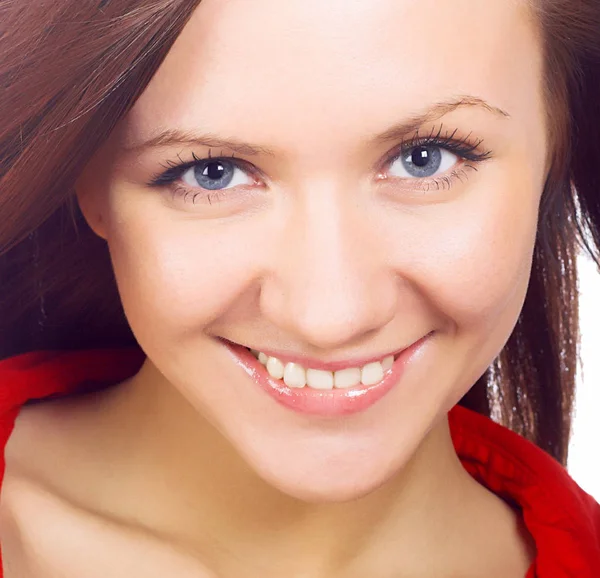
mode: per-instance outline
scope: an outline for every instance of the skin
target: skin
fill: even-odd
[[[524,576],[535,551],[514,510],[466,474],[452,446],[446,415],[498,355],[515,326],[526,294],[549,147],[542,90],[542,47],[525,2],[501,0],[406,1],[402,0],[255,0],[203,1],[135,106],[91,162],[77,184],[78,201],[89,224],[108,244],[126,316],[148,359],[137,376],[103,394],[22,412],[14,438],[33,436],[53,452],[38,452],[36,476],[47,481],[53,466],[39,455],[69,463],[69,481],[50,480],[70,502],[186,549],[218,576]],[[328,361],[391,352],[432,333],[396,388],[365,412],[333,420],[295,414],[266,396],[232,363],[217,336],[259,349],[277,349]],[[403,137],[372,143],[373,137],[426,111],[431,105],[463,97],[471,103],[421,125],[419,135],[458,133],[491,157],[476,164],[456,157],[442,177],[457,171],[450,187],[402,173],[399,162],[384,164]],[[260,150],[235,152],[250,170],[239,174],[242,183],[216,198],[190,200],[200,186],[188,185],[188,197],[173,196],[174,187],[149,187],[148,182],[171,163],[234,153],[226,146],[182,143],[139,149],[140,145],[167,129],[255,144]],[[103,475],[106,463],[113,464],[114,476]]]

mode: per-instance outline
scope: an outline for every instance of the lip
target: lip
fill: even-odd
[[[272,378],[264,367],[246,347],[221,339],[236,365],[245,371],[254,383],[281,405],[299,413],[325,417],[337,417],[354,414],[367,410],[383,397],[398,384],[406,368],[428,340],[433,332],[415,342],[407,348],[400,351],[391,368],[384,375],[382,381],[370,386],[359,385],[353,388],[345,389],[317,390],[306,386],[302,388],[291,388],[281,380]],[[347,361],[343,363],[344,367],[348,367]]]

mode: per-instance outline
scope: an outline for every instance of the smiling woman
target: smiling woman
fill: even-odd
[[[589,229],[588,249],[597,261],[600,236],[600,7],[596,0],[353,0],[228,0],[53,1],[6,0],[0,3],[0,268],[0,440],[6,459],[0,503],[0,532],[4,577],[163,576],[383,578],[388,576],[593,577],[600,575],[600,508],[565,472],[578,348],[576,253]]]

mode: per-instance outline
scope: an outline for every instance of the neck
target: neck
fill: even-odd
[[[428,434],[409,463],[389,481],[371,493],[350,502],[313,504],[297,500],[270,486],[249,468],[226,439],[171,385],[146,363],[138,375],[113,390],[110,415],[120,430],[126,429],[128,443],[119,450],[129,457],[125,473],[131,493],[118,484],[110,498],[124,517],[196,553],[200,559],[220,577],[271,576],[298,576],[309,577],[359,575],[379,576],[402,575],[450,576],[450,567],[462,572],[487,568],[488,560],[480,565],[483,553],[488,549],[498,565],[507,559],[498,542],[498,534],[488,535],[495,524],[503,529],[516,528],[516,515],[505,503],[474,481],[462,467],[453,447],[447,418],[442,419]],[[522,564],[526,570],[530,559],[523,554]],[[507,531],[507,546],[515,548]]]

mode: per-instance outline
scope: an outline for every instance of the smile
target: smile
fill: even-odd
[[[296,360],[285,359],[283,355],[275,356],[228,341],[224,339],[220,339],[232,357],[235,364],[244,371],[254,384],[280,404],[296,412],[325,417],[337,417],[362,412],[375,404],[399,383],[406,369],[434,332],[432,332],[394,355],[388,355],[379,360],[371,360],[363,365],[353,367],[340,363],[320,364],[321,368],[307,367]],[[331,370],[336,366],[344,366],[340,369]]]

